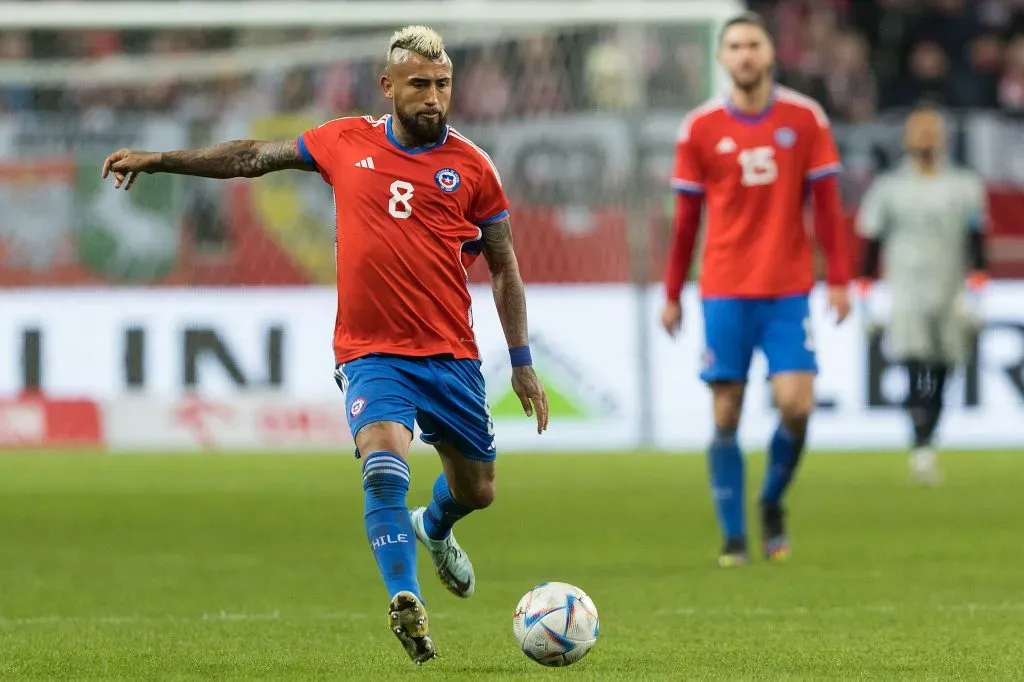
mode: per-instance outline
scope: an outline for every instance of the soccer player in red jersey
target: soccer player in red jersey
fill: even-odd
[[[811,241],[803,223],[804,202],[808,188],[813,199],[815,233],[827,259],[828,301],[839,322],[849,313],[849,264],[836,174],[841,170],[828,119],[816,101],[773,83],[774,49],[760,16],[747,12],[727,22],[720,37],[719,60],[732,78],[731,92],[692,111],[684,120],[678,134],[673,186],[677,193],[672,246],[666,274],[666,298],[661,321],[671,335],[679,330],[682,318],[680,295],[691,262],[704,203],[707,207],[706,235],[699,284],[703,308],[706,348],[702,379],[711,386],[715,431],[709,453],[714,502],[724,537],[720,566],[740,565],[748,561],[744,505],[744,467],[737,434],[751,358],[755,347],[764,353],[781,422],[769,444],[767,471],[760,499],[764,553],[769,560],[785,559],[791,549],[784,525],[782,497],[792,481],[804,446],[809,416],[814,404],[813,383],[817,368],[811,333],[808,296],[814,282]]]
[[[113,172],[116,187],[130,188],[140,173],[165,172],[217,178],[254,177],[284,169],[317,171],[333,189],[335,199],[338,303],[334,338],[335,378],[345,394],[347,416],[362,466],[367,536],[389,594],[389,625],[416,664],[436,656],[416,573],[416,541],[425,544],[441,580],[457,596],[468,597],[474,592],[474,568],[450,531],[455,523],[476,509],[486,508],[494,499],[495,451],[493,430],[474,333],[466,269],[481,252],[489,266],[496,305],[509,348],[513,387],[527,415],[536,414],[538,434],[547,428],[548,408],[545,392],[533,369],[528,343],[524,288],[512,244],[507,200],[494,164],[486,153],[447,124],[453,76],[452,65],[439,35],[425,26],[408,26],[392,36],[381,87],[394,108],[390,116],[339,118],[283,142],[233,141],[198,150],[157,153],[121,149],[105,160],[103,178]],[[421,427],[423,440],[438,449],[444,472],[435,481],[431,505],[410,512],[405,503],[411,475],[406,462],[415,422]]]

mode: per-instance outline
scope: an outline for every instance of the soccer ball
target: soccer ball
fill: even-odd
[[[537,586],[525,594],[516,607],[513,618],[513,632],[522,651],[531,659],[543,665],[553,667],[570,665],[580,660],[589,652],[596,642],[599,630],[599,622],[596,608],[590,597],[578,587],[563,582],[548,582]]]

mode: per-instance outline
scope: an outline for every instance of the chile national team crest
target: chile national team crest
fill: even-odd
[[[366,400],[361,397],[356,397],[352,402],[350,408],[350,413],[352,417],[356,417],[362,412],[366,405]]]
[[[796,133],[792,128],[786,127],[781,127],[775,131],[774,136],[775,141],[781,148],[790,148],[796,143]]]
[[[443,191],[447,193],[451,193],[457,190],[461,183],[461,178],[459,174],[455,169],[449,168],[445,168],[438,171],[435,175],[435,181],[438,187]]]

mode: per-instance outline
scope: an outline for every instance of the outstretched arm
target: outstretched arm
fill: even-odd
[[[301,155],[296,141],[272,141],[238,140],[213,145],[196,150],[161,152],[152,152],[122,149],[111,154],[104,163],[102,173],[103,179],[113,172],[115,179],[115,188],[131,189],[139,173],[169,173],[221,179],[258,177],[274,171],[289,169],[316,171],[315,167]]]
[[[510,223],[507,218],[482,228],[482,252],[489,267],[495,304],[512,359],[513,369],[512,385],[523,406],[525,413],[530,417],[536,409],[539,434],[548,427],[548,405],[543,386],[533,370],[529,347],[525,292],[513,246]]]

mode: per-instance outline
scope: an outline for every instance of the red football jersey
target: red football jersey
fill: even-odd
[[[339,364],[372,353],[418,357],[441,355],[478,359],[466,270],[480,252],[481,228],[508,217],[508,203],[495,166],[487,154],[455,130],[447,128],[440,142],[430,148],[410,150],[399,144],[392,131],[391,116],[340,118],[304,132],[298,139],[300,153],[318,169],[325,181],[333,187],[336,213],[336,250],[338,303],[334,340],[335,356]]]
[[[756,298],[808,293],[814,284],[811,241],[804,223],[804,206],[808,183],[842,170],[828,119],[821,107],[813,100],[785,87],[775,87],[769,106],[756,117],[737,112],[726,98],[719,98],[691,112],[682,123],[677,140],[675,167],[671,185],[678,191],[703,195],[707,208],[706,236],[699,280],[702,296]]]

